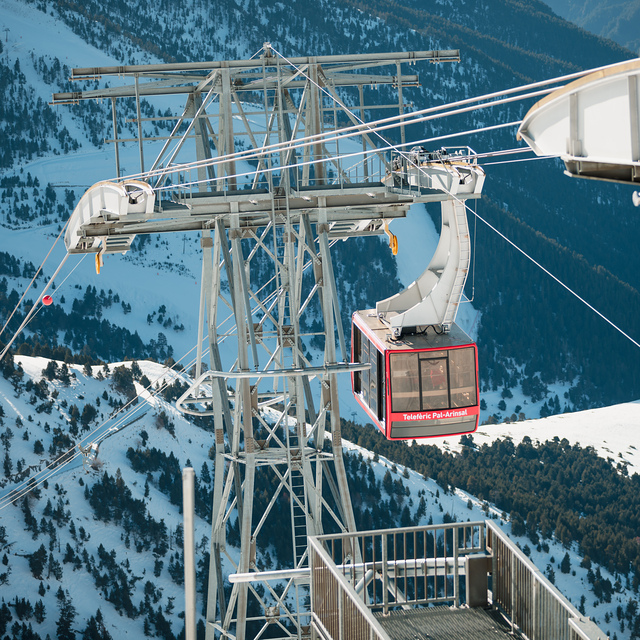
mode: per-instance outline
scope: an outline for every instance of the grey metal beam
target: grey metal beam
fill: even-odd
[[[121,87],[113,87],[73,92],[55,92],[52,97],[52,104],[68,104],[90,99],[136,97],[136,90],[134,84]],[[199,91],[198,80],[186,81],[182,78],[177,77],[173,83],[185,83],[175,86],[160,86],[156,83],[140,83],[139,88],[139,96],[187,95]],[[332,77],[334,86],[343,87],[349,86],[394,85],[398,84],[398,79],[391,80],[387,77],[382,76],[378,77],[362,75],[342,77],[338,76]],[[277,81],[268,79],[256,79],[234,88],[236,91],[251,92],[277,88]],[[399,80],[403,87],[418,86],[418,75],[401,76]],[[306,84],[304,80],[290,82],[287,86],[290,89],[302,89]]]
[[[158,71],[167,72],[194,71],[199,70],[208,71],[224,67],[248,69],[264,66],[271,67],[276,66],[277,58],[259,58],[252,60],[214,61],[185,63],[170,63],[147,65],[133,65],[79,68],[71,70],[71,79],[92,78],[97,76],[114,75],[120,76],[147,73]],[[410,62],[421,60],[427,60],[435,62],[447,62],[460,60],[459,50],[435,50],[431,51],[418,51],[385,53],[332,55],[312,57],[297,57],[289,58],[287,62],[296,65],[316,63],[321,64],[329,64],[362,62],[369,61],[375,63],[386,61],[390,63],[397,61]]]

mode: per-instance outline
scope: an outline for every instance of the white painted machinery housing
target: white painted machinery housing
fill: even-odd
[[[71,217],[65,236],[65,245],[69,253],[124,253],[128,251],[136,234],[111,236],[88,236],[87,231],[91,226],[118,221],[126,217],[130,219],[136,213],[141,219],[154,212],[155,194],[150,185],[145,182],[134,180],[128,180],[121,183],[110,181],[102,181],[95,184],[82,196]]]
[[[640,96],[638,84],[640,73],[640,58],[608,67],[585,76],[553,92],[534,105],[525,116],[517,134],[518,139],[524,139],[538,156],[560,156],[565,163],[567,174],[572,176],[608,180],[627,183],[640,183]]]

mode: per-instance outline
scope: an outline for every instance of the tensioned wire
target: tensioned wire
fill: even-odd
[[[99,443],[121,427],[124,422],[136,419],[135,414],[140,412],[144,405],[140,405],[132,412],[119,418],[110,428],[94,438],[91,437],[104,428],[107,423],[119,414],[127,410],[136,398],[142,398],[146,404],[160,393],[170,384],[167,378],[167,372],[163,372],[143,390],[151,394],[149,399],[143,398],[138,394],[117,411],[114,415],[103,421],[89,433],[83,436],[73,447],[62,453],[42,470],[33,476],[27,479],[0,499],[0,510],[15,502],[48,480],[80,456],[85,455],[77,449],[82,445],[87,446]],[[176,367],[196,349],[195,345],[167,371],[172,371]],[[272,292],[261,302],[266,305],[280,293],[277,290]],[[185,373],[196,362],[194,357],[177,373]],[[225,333],[218,337],[220,343],[233,332],[235,328],[235,324]],[[154,385],[165,376],[165,382],[159,387],[155,389]],[[221,326],[233,318],[233,314],[230,314],[221,322]],[[304,272],[310,265],[313,260],[308,260],[303,267]],[[201,340],[206,344],[209,336],[204,335]],[[209,353],[208,348],[203,352],[204,357]],[[264,289],[268,285],[267,281],[260,290]],[[330,243],[331,247],[338,240],[334,240]],[[58,288],[63,285],[64,280]],[[71,273],[66,276],[66,280]],[[271,278],[270,283],[275,278]]]
[[[583,298],[576,292],[516,244],[467,205],[465,201],[455,196],[445,188],[441,189],[458,202],[464,205],[467,211],[471,212],[481,221],[506,241],[539,268],[600,317],[604,320],[636,346],[640,348],[640,344],[630,336],[617,325]],[[387,144],[390,145],[389,141],[385,139],[382,135],[372,128],[370,131],[376,135]],[[348,107],[338,101],[342,108],[348,110]],[[423,172],[426,176],[426,171],[422,168],[417,168]],[[399,150],[400,155],[405,156],[403,151]],[[356,119],[360,120],[357,115],[352,114]],[[312,83],[312,79],[306,76]],[[315,83],[318,88],[323,89]],[[330,93],[325,92],[332,97]],[[274,49],[279,56],[280,54]]]
[[[127,410],[137,398],[143,399],[147,403],[163,391],[169,384],[167,373],[171,372],[176,367],[195,350],[195,346],[171,367],[153,380],[143,391],[150,392],[150,399],[143,398],[138,394],[124,405],[112,416],[103,421],[89,433],[84,436],[71,448],[61,454],[35,475],[27,479],[0,499],[0,510],[13,503],[47,480],[74,460],[83,454],[78,449],[79,445],[88,446],[99,443],[121,427],[124,422],[135,418],[135,414],[140,412],[144,405],[137,407],[132,413],[122,416],[108,429],[94,438],[91,437],[105,427],[107,423],[119,414]],[[178,374],[184,373],[195,363],[195,357],[182,367]],[[165,376],[163,384],[156,389],[152,386]],[[38,478],[37,482],[33,481]]]
[[[465,202],[460,200],[454,196],[451,196],[460,202],[462,202],[467,210],[472,212],[477,218],[539,268],[585,305],[636,346],[640,348],[640,344],[600,311],[583,298],[576,292],[526,252],[514,242],[469,207]]]
[[[257,149],[251,149],[191,163],[180,164],[173,167],[119,178],[119,181],[139,179],[147,180],[159,175],[163,177],[173,173],[181,173],[231,162],[263,158],[273,153],[299,149],[321,143],[341,141],[351,137],[362,135],[362,127],[356,132],[343,134],[342,132],[352,127],[346,127],[333,130],[327,133],[308,136],[291,141],[264,146]],[[387,145],[369,150],[348,154],[339,154],[328,159],[320,159],[304,163],[300,162],[290,165],[280,165],[270,168],[261,168],[260,173],[265,173],[322,162],[329,162],[340,158],[377,154],[387,150],[397,150],[403,147],[412,146],[426,142],[519,125],[522,121],[515,121],[436,137],[413,141],[409,143],[390,145],[383,137],[379,136]],[[430,120],[452,116],[494,106],[508,102],[513,102],[536,96],[545,95],[556,88],[548,90],[484,104],[417,119],[408,124],[424,122]],[[247,173],[223,176],[210,179],[198,180],[154,187],[154,191],[171,190],[181,187],[192,186],[213,181],[255,174],[255,170]],[[404,123],[395,123],[383,127],[379,127],[374,131],[379,135],[380,130],[396,129]]]
[[[99,443],[113,432],[118,430],[124,421],[132,417],[141,409],[142,405],[131,414],[121,417],[112,427],[92,440],[92,436],[105,426],[109,420],[125,410],[134,402],[135,398],[128,402],[112,416],[100,423],[95,429],[85,436],[71,448],[49,463],[39,474],[47,473],[46,477],[40,479],[39,483],[33,484],[33,478],[24,481],[18,488],[11,491],[0,501],[0,508],[6,506],[5,502],[13,502],[27,493],[80,455],[82,454],[77,450],[68,460],[64,459],[75,451],[77,446],[84,443],[88,446],[94,443]],[[153,385],[157,383],[167,373],[164,372],[148,385],[143,391],[149,391],[152,398],[162,391],[170,383],[166,381],[157,389],[153,389]],[[194,347],[169,369],[170,372],[196,348]],[[179,373],[183,373],[193,364],[194,359],[183,367]],[[21,491],[17,497],[12,494],[16,491]]]
[[[514,159],[502,161],[492,162],[486,162],[480,163],[480,166],[490,166],[506,164],[510,164],[540,160],[546,160],[556,158],[559,156],[555,155],[547,155],[545,156],[538,156],[527,158]]]
[[[98,444],[113,432],[117,430],[124,421],[133,418],[141,406],[132,413],[124,416],[108,429],[95,438],[91,437],[102,429],[109,420],[113,420],[113,416],[104,421],[72,447],[52,461],[42,471],[26,480],[8,493],[5,497],[0,499],[0,509],[15,502],[48,479],[83,454],[76,448],[84,443],[88,446],[92,444]],[[144,391],[148,391],[153,399],[158,394],[169,384],[165,378],[165,383],[158,389],[153,389],[153,385],[166,373],[163,373],[146,387]],[[279,290],[274,290],[261,303],[266,306],[279,295]],[[58,290],[87,255],[84,255],[58,287]],[[233,332],[235,328],[234,324],[226,333],[220,336],[220,343]],[[116,412],[116,416],[120,413],[126,411],[133,401],[132,399]],[[196,348],[195,346],[168,370],[172,370]],[[194,363],[196,359],[193,359],[181,369],[180,373],[185,373]],[[233,314],[229,314],[221,323],[221,326],[233,318]],[[308,260],[303,266],[303,272],[309,267],[312,261]],[[257,293],[265,288],[275,278],[271,278]],[[207,342],[207,335],[201,339]],[[51,284],[56,275],[49,280]],[[338,241],[334,240],[330,245],[331,246]],[[38,482],[33,481],[40,476]],[[208,348],[203,355],[208,354]],[[27,324],[23,323],[22,329]]]
[[[52,285],[56,277],[64,265],[69,255],[67,252],[60,264],[36,301],[25,317],[23,321],[16,331],[11,339],[0,354],[0,362],[2,360],[17,337],[22,330],[30,321],[32,317],[38,309],[39,304],[51,285]]]
[[[270,152],[285,151],[321,142],[325,143],[362,134],[363,129],[370,132],[374,126],[379,131],[404,125],[408,125],[476,110],[547,94],[559,87],[553,87],[540,91],[504,99],[444,113],[436,113],[448,108],[461,106],[503,95],[508,95],[529,89],[547,85],[561,80],[580,76],[593,70],[522,86],[507,90],[432,107],[415,112],[393,116],[365,123],[342,104],[341,107],[352,114],[361,124],[303,137],[295,140],[276,143],[256,149],[250,149],[213,158],[180,165],[170,172],[190,170],[235,160],[250,159],[262,156]],[[133,174],[122,179],[134,179],[138,177],[150,178],[159,175],[167,175],[167,167],[157,170],[139,174]],[[314,83],[334,101],[335,97],[318,85]],[[309,77],[298,69],[307,78]]]
[[[11,344],[22,330],[27,328],[29,325],[42,310],[44,307],[43,303],[37,306],[38,303],[34,304],[35,312],[32,308],[30,317],[15,332],[11,340]],[[58,293],[66,281],[73,273],[83,261],[87,257],[85,253],[81,258],[65,277],[62,281],[56,288],[56,293]],[[18,308],[17,305],[11,315],[13,315]],[[4,350],[1,357],[0,355],[0,361],[5,354]]]
[[[364,130],[375,134],[389,146],[385,148],[377,148],[369,153],[377,153],[390,149],[398,150],[402,145],[391,145],[378,133],[384,130],[450,116],[544,95],[559,87],[553,87],[526,94],[514,96],[442,113],[437,112],[454,107],[459,107],[499,96],[510,95],[530,89],[581,76],[594,70],[590,70],[522,86],[455,102],[428,108],[415,112],[393,116],[365,123],[356,115],[324,88],[317,84],[313,83],[331,99],[352,115],[360,124],[299,138],[293,141],[287,141],[264,146],[258,149],[250,149],[191,163],[181,164],[170,169],[166,167],[140,174],[135,174],[119,179],[123,180],[140,178],[165,177],[169,174],[188,171],[238,160],[246,160],[263,157],[273,152],[293,150],[320,142],[325,143],[361,135]],[[155,190],[165,189],[169,190],[209,182],[209,178],[201,181],[191,181],[178,184],[156,187]],[[471,130],[478,132],[519,124],[521,121]],[[310,77],[276,51],[280,56],[311,82]],[[255,174],[253,172],[226,176],[214,179],[227,179]],[[262,173],[270,171],[280,171],[290,167],[263,168]],[[444,138],[437,137],[408,143],[412,145]],[[460,132],[446,136],[464,135],[469,132]],[[360,156],[363,152],[358,152],[350,156]],[[297,163],[298,168],[305,163]],[[350,157],[346,154],[339,157]]]
[[[95,433],[102,429],[107,422],[128,408],[135,398],[128,402],[112,416],[98,425],[95,429],[85,436],[70,449],[60,455],[46,466],[44,470],[26,480],[0,499],[0,509],[16,501],[77,458],[82,453],[76,450],[76,447],[86,442],[87,446],[95,443],[97,444],[110,435],[112,431],[117,430],[124,421],[132,417],[141,407],[135,410],[132,414],[124,416],[109,429],[94,439],[90,439]],[[143,390],[149,392],[152,399],[165,388],[169,383],[165,380],[164,384],[156,390],[150,391],[155,383],[166,374],[164,372],[152,382]],[[58,290],[87,255],[85,254],[58,287]],[[194,350],[195,346],[188,352],[168,370],[171,371]],[[196,361],[193,359],[181,369],[180,373],[184,373]],[[44,473],[38,482],[34,483],[33,479]],[[13,341],[21,329],[29,323],[24,323],[14,336]],[[55,277],[55,273],[49,282],[52,283]]]
[[[35,281],[37,277],[53,250],[65,231],[65,230],[69,223],[69,220],[67,220],[47,254],[40,264],[33,277],[26,288],[17,304],[0,331],[1,336],[8,324],[17,310],[19,308],[27,293]]]
[[[325,89],[316,83],[301,69],[289,61],[276,50],[272,49],[279,56],[349,113],[362,124],[344,127],[339,129],[303,137],[294,141],[287,141],[262,147],[258,150],[251,149],[182,165],[175,170],[187,170],[205,166],[210,166],[223,162],[257,157],[269,152],[284,151],[320,142],[328,142],[362,134],[363,130],[374,133],[399,126],[415,124],[429,120],[463,113],[544,95],[560,87],[553,87],[516,96],[513,94],[579,78],[591,73],[617,66],[619,63],[612,64],[528,84],[504,90],[403,114],[388,117],[365,123],[352,111],[338,101]],[[441,114],[437,112],[456,107],[464,107],[483,100],[490,100],[500,96],[513,96],[482,104]],[[167,169],[163,168],[156,171],[128,176],[128,179],[143,177],[149,178],[159,174],[166,174]],[[378,135],[381,139],[386,141],[382,136]]]
[[[389,144],[371,151],[367,153],[373,155],[384,151],[395,150],[404,155],[401,148],[457,137],[519,125],[521,120],[497,125],[491,125],[486,127],[422,139],[399,145]],[[321,164],[330,163],[336,160],[363,156],[362,150],[353,152],[340,154],[329,158],[322,158],[283,165],[260,168],[261,174],[282,172],[286,170]],[[257,170],[252,170],[225,176],[217,176],[213,178],[205,178],[201,180],[186,181],[154,189],[156,191],[177,189],[228,180],[229,179],[256,175]],[[529,147],[516,147],[510,150],[503,150],[503,153],[533,153]],[[483,157],[483,154],[472,154],[467,156],[460,156],[464,158]],[[182,172],[182,169],[176,169],[175,172]],[[501,152],[491,152],[496,154]]]
[[[77,448],[85,442],[87,447],[93,444],[98,444],[113,432],[118,430],[123,423],[135,418],[135,414],[141,410],[142,404],[131,413],[124,415],[107,430],[94,438],[91,437],[103,428],[109,420],[113,420],[114,415],[102,422],[93,430],[71,448],[61,454],[37,474],[27,479],[0,499],[0,510],[15,502],[49,479],[83,454]],[[164,371],[143,390],[150,394],[150,399],[142,398],[139,393],[116,412],[115,416],[127,410],[136,398],[141,398],[147,404],[168,386],[169,382]],[[171,371],[190,354],[197,348],[194,346],[168,370]],[[194,357],[177,373],[184,373],[196,362]],[[269,300],[277,296],[278,290],[269,294],[262,304],[268,304]],[[156,389],[153,385],[164,376],[165,380],[162,386]],[[302,269],[307,270],[312,261],[308,260]],[[233,317],[232,313],[221,322],[225,323]],[[208,336],[203,336],[202,341],[206,344]],[[220,341],[231,334],[225,333]],[[207,355],[209,349],[205,349],[203,356]],[[233,331],[235,327],[233,327],[228,331]]]

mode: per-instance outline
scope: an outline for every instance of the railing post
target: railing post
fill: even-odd
[[[186,640],[196,640],[196,590],[194,528],[194,469],[190,467],[185,467],[182,472],[183,490],[184,546],[184,570],[185,592],[185,634]]]
[[[460,606],[459,582],[458,561],[458,537],[459,529],[456,525],[453,530],[453,543],[454,565],[454,603],[456,608]]]
[[[490,546],[492,553],[492,580],[491,584],[492,588],[492,609],[497,609],[498,589],[498,560],[497,537],[491,529],[485,528],[485,535],[488,542],[490,538]]]
[[[346,640],[344,632],[344,617],[343,596],[343,592],[339,585],[337,589],[338,611],[338,632],[339,636],[338,640]]]
[[[515,571],[516,563],[515,555],[511,554],[510,555],[510,617],[512,633],[514,633],[515,629],[514,619],[515,617],[515,601],[516,579]]]
[[[532,620],[532,640],[536,640],[540,637],[539,632],[538,616],[539,598],[539,584],[537,581],[533,581],[532,598],[531,606]]]
[[[388,570],[387,563],[388,561],[387,534],[381,535],[382,549],[382,571],[383,611],[385,615],[388,613]]]

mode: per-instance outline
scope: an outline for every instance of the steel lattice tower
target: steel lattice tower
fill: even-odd
[[[403,75],[401,64],[421,60],[435,62],[459,60],[457,50],[284,59],[266,44],[259,59],[73,70],[73,78],[123,76],[135,81],[120,87],[53,95],[58,103],[94,98],[111,99],[114,125],[118,123],[117,99],[131,97],[136,99],[141,171],[139,179],[114,183],[124,196],[117,201],[118,215],[108,215],[108,189],[101,183],[90,189],[76,209],[78,221],[67,243],[69,252],[126,252],[136,234],[200,231],[203,257],[197,359],[193,384],[177,403],[182,412],[212,418],[215,437],[215,474],[206,629],[208,637],[264,637],[303,638],[308,635],[307,535],[320,535],[326,528],[354,532],[355,524],[343,461],[339,404],[339,380],[364,365],[350,364],[330,251],[332,242],[355,236],[384,234],[388,220],[404,216],[413,202],[443,201],[448,195],[417,180],[412,184],[394,181],[389,151],[370,127],[362,124],[371,105],[365,104],[365,87],[387,85],[397,89],[398,102],[380,107],[404,113],[403,88],[418,85],[418,75]],[[149,171],[144,164],[141,100],[161,95],[186,95],[186,106]],[[274,540],[266,538],[271,519],[281,517],[284,503],[290,524],[289,561],[276,576],[259,566],[257,550],[274,548]],[[323,342],[323,362],[311,362],[307,345],[314,335]],[[194,148],[197,162],[178,164],[178,154]],[[114,126],[117,171],[119,175],[119,140]],[[373,74],[371,69],[391,66],[391,74]],[[405,142],[404,124],[398,120],[399,140]],[[239,532],[240,550],[229,542]]]

